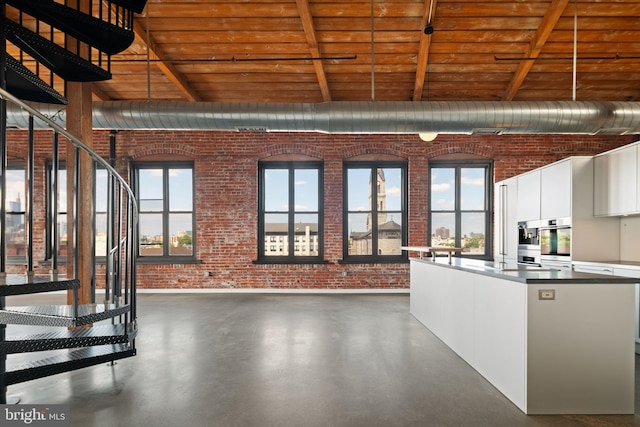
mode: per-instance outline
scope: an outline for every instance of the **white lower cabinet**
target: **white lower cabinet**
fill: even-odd
[[[547,281],[538,279],[531,283],[504,279],[497,275],[481,274],[430,261],[411,259],[410,313],[523,411],[528,414],[630,414],[634,413],[635,361],[633,351],[634,343],[628,339],[633,333],[633,287],[631,283],[619,284],[608,279],[603,282],[572,280],[570,284],[557,280]],[[540,296],[550,291],[556,296],[551,299]],[[571,276],[573,272],[563,273],[559,277]]]
[[[587,273],[609,275],[614,275],[613,267],[605,264],[589,263],[587,264],[574,264],[573,269],[574,271]]]
[[[612,264],[589,262],[575,262],[573,266],[573,271],[587,273],[609,275],[634,278],[638,278],[639,282],[635,286],[635,342],[640,344],[640,266],[636,268],[622,266],[622,264]]]
[[[640,344],[640,269],[635,269],[619,267],[614,267],[613,272],[614,275],[619,276],[637,278],[639,279],[639,283],[636,284],[635,305],[635,320],[635,341]]]

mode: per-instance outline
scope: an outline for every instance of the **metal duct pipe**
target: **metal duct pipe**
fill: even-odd
[[[289,132],[412,134],[435,132],[443,134],[605,134],[619,135],[640,133],[640,102],[585,102],[563,101],[525,102],[334,102],[314,104],[288,104],[149,102],[110,101],[93,103],[93,125],[94,129],[125,130],[205,130]],[[9,107],[7,122],[8,127],[26,128],[28,121],[26,113],[19,109]],[[40,104],[35,107],[61,124],[66,120],[65,110],[48,104]],[[45,124],[36,122],[36,128]]]

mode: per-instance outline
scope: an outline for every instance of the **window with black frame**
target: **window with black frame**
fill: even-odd
[[[343,262],[400,262],[408,260],[402,250],[400,246],[405,246],[408,239],[407,222],[407,162],[352,162],[344,164],[344,237]]]
[[[323,167],[321,162],[260,162],[259,167],[259,208],[258,231],[258,263],[323,263],[323,199],[322,195],[323,183]]]
[[[194,171],[192,162],[147,162],[132,164],[133,180],[133,187],[137,198],[139,209],[139,241],[138,254],[140,262],[164,263],[189,262],[195,262],[195,218]]]
[[[461,254],[465,256],[481,258],[489,257],[491,245],[491,188],[492,166],[491,162],[482,161],[446,162],[431,161],[430,167],[429,216],[428,227],[429,231],[428,242],[429,246],[444,246],[465,248]]]

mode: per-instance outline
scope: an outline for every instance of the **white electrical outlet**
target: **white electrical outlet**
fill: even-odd
[[[539,300],[555,300],[555,290],[553,289],[540,289],[538,293],[539,295]]]

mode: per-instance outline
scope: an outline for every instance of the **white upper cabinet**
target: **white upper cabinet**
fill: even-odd
[[[517,204],[517,221],[540,220],[541,196],[541,173],[539,169],[520,175],[517,178],[518,193]]]
[[[638,181],[638,147],[636,143],[594,157],[594,216],[610,216],[636,213],[640,211],[638,204],[640,199]]]
[[[572,215],[571,207],[572,205],[572,165],[571,158],[567,160],[561,161],[541,169],[541,197],[540,216],[542,220],[569,217]]]

